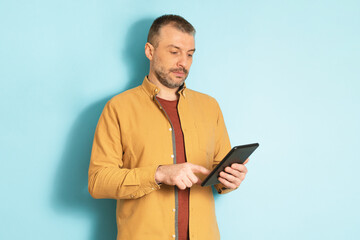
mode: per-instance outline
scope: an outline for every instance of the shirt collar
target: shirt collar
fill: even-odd
[[[146,75],[141,86],[142,86],[143,90],[144,89],[148,96],[149,96],[153,99],[158,94],[160,90],[156,85],[149,81],[148,77]],[[178,93],[180,94],[184,97],[185,97],[185,93],[186,85],[185,83],[179,88]]]

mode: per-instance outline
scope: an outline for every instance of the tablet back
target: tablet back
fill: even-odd
[[[227,166],[229,166],[234,163],[239,163],[241,164],[245,162],[248,157],[252,154],[259,145],[258,143],[254,143],[252,144],[243,145],[237,146],[232,148],[229,152],[219,164],[213,170],[202,183],[201,186],[215,185],[216,184],[220,183],[218,180],[219,173],[224,170]]]

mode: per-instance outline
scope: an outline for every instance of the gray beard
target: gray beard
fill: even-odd
[[[181,82],[175,83],[177,82],[172,82],[171,79],[168,79],[166,74],[161,71],[155,70],[155,74],[160,83],[165,86],[171,89],[178,88],[183,85],[187,77],[187,75],[185,77]],[[175,69],[171,69],[170,71],[175,71]],[[185,75],[187,72],[184,68]]]
[[[182,69],[174,68],[173,68],[169,70],[170,72],[175,71],[183,71],[185,74],[185,78],[180,82],[179,83],[173,82],[166,72],[166,70],[161,67],[158,68],[158,69],[154,67],[154,71],[155,75],[160,83],[164,86],[168,88],[173,89],[178,88],[183,85],[188,75],[188,70],[181,68]],[[154,58],[154,66],[159,65],[158,63],[158,59],[156,58]]]
[[[166,87],[173,89],[176,88],[180,87],[183,83],[184,83],[185,79],[182,81],[178,83],[175,83],[168,79],[167,79],[165,75],[160,72],[156,71],[155,70],[155,74],[160,83]]]

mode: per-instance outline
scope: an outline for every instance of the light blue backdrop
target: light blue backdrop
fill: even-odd
[[[196,45],[197,49],[188,82],[188,87],[213,95],[221,105],[233,146],[257,141],[261,145],[248,164],[249,174],[239,190],[224,196],[216,196],[217,217],[223,240],[249,239],[360,239],[360,157],[359,153],[360,143],[360,1],[313,1],[196,1],[74,1],[64,0],[10,1],[0,0],[0,148],[1,170],[0,239],[75,239],[106,240],[115,239],[116,233],[114,200],[93,200],[87,192],[87,172],[93,135],[98,118],[106,101],[116,94],[139,84],[148,70],[148,64],[143,53],[148,28],[155,17],[165,13],[176,13],[184,16],[197,28]]]

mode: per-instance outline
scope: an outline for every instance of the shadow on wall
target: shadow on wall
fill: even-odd
[[[108,199],[100,200],[93,199],[88,192],[88,169],[91,152],[93,138],[96,126],[102,110],[106,103],[113,96],[109,96],[90,105],[80,113],[70,130],[57,173],[55,177],[54,192],[53,198],[51,199],[54,209],[62,214],[66,215],[70,218],[81,217],[90,222],[92,231],[89,235],[91,240],[112,240],[116,239],[117,232],[116,221],[116,201]],[[123,91],[134,87],[142,83],[144,76],[148,73],[149,67],[148,61],[144,54],[144,46],[146,42],[147,33],[153,19],[143,19],[131,26],[126,39],[124,50],[120,52],[121,61],[127,62],[129,71],[128,84]]]

